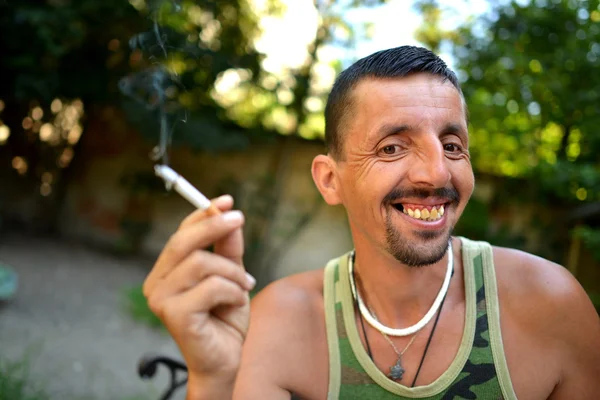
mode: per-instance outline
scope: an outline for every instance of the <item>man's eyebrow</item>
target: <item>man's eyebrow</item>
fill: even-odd
[[[446,125],[445,126],[443,130],[444,133],[454,134],[465,137],[467,136],[467,133],[463,127],[460,123],[450,123]]]
[[[415,128],[408,124],[385,124],[377,129],[376,134],[376,140],[379,141],[389,136],[396,135],[415,130]],[[460,123],[448,123],[443,128],[442,132],[446,134],[454,134],[463,138],[468,138],[468,133]]]
[[[386,137],[393,135],[399,134],[413,130],[413,127],[407,124],[403,124],[399,125],[395,124],[385,124],[377,129],[376,136],[378,141]]]

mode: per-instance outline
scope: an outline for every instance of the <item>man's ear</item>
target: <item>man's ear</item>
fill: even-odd
[[[320,154],[313,159],[311,171],[313,179],[317,187],[327,204],[332,205],[336,205],[341,203],[341,190],[338,179],[335,161],[328,155]]]

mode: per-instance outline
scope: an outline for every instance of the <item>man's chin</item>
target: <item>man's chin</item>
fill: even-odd
[[[401,235],[397,233],[391,236],[388,234],[387,242],[390,254],[399,261],[406,265],[413,267],[420,267],[434,264],[440,261],[446,253],[451,236],[451,232],[445,231],[414,231],[407,235]]]
[[[447,230],[433,231],[419,230],[415,230],[412,234],[416,237],[414,238],[420,239],[427,242],[433,241],[440,240],[443,238],[449,238],[450,235],[449,235]]]

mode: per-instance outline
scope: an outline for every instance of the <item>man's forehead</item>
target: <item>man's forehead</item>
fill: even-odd
[[[468,120],[467,108],[461,93],[450,81],[440,76],[427,73],[415,73],[404,77],[386,78],[367,77],[359,81],[350,93],[342,123],[342,131],[345,136],[344,141],[350,140],[348,134],[369,142],[380,136],[378,132],[387,125],[419,127],[423,117],[435,109],[437,123],[444,126],[459,126],[466,136]]]
[[[407,118],[411,119],[420,117],[425,113],[435,112],[440,117],[444,119],[451,119],[456,123],[465,123],[467,119],[466,105],[460,92],[451,82],[438,76],[427,73],[417,73],[406,77],[381,79],[373,78],[366,78],[355,86],[350,103],[352,109],[351,118],[354,122],[369,120],[379,120],[385,116],[403,119]],[[462,116],[457,118],[457,114]]]
[[[415,73],[404,77],[388,78],[376,78],[368,77],[361,80],[356,86],[353,91],[354,101],[374,95],[383,100],[389,99],[406,98],[413,102],[417,103],[426,96],[430,99],[441,98],[439,99],[457,98],[461,97],[459,91],[450,81],[439,76],[428,73]]]

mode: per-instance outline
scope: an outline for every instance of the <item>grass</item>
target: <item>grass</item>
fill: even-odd
[[[149,308],[145,297],[142,291],[142,285],[130,288],[128,288],[125,293],[125,302],[127,311],[135,321],[142,323],[153,328],[164,328],[164,326],[160,320]]]
[[[29,362],[25,359],[14,361],[7,360],[0,357],[0,400],[45,400],[50,397],[45,391],[32,383],[29,373]]]
[[[17,360],[9,360],[0,355],[0,400],[49,400],[51,397],[48,391],[42,387],[39,382],[35,382],[30,374],[30,355],[24,356]],[[110,398],[121,400],[154,400],[158,398],[158,395],[152,395],[147,393],[134,395],[130,395],[124,397],[116,396]],[[82,397],[67,397],[71,400],[101,400],[93,395]],[[52,398],[66,398],[62,396],[56,397],[56,393]]]

